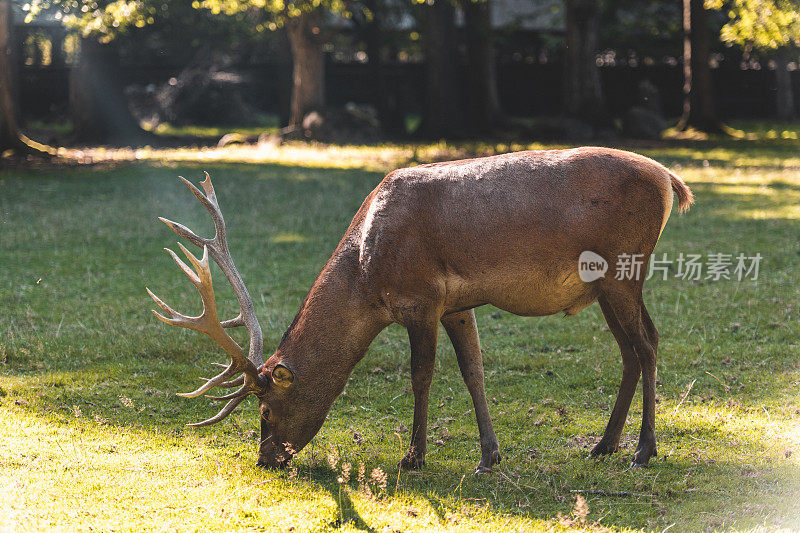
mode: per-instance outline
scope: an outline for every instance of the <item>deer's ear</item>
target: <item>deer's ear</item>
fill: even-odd
[[[272,378],[274,383],[279,386],[283,387],[287,387],[291,385],[294,379],[293,373],[285,366],[281,364],[275,366],[272,372]]]

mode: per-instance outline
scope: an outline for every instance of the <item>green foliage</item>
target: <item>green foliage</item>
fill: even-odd
[[[225,16],[194,7],[188,2],[173,0],[141,0],[111,3],[58,0],[33,0],[28,6],[27,21],[46,15],[61,20],[64,25],[83,37],[96,39],[102,42],[119,42],[121,56],[138,61],[153,64],[166,63],[174,65],[185,65],[197,60],[210,59],[215,54],[222,56],[232,53],[247,60],[248,55],[262,56],[271,49],[273,39],[262,31],[262,25],[268,14],[261,12],[243,12]]]
[[[258,26],[258,30],[274,30],[282,26],[290,19],[298,17],[304,14],[319,10],[341,16],[349,17],[351,4],[343,0],[199,0],[193,0],[192,7],[208,9],[215,14],[235,15],[239,13],[253,11],[264,11],[270,16],[270,20]]]
[[[95,0],[31,0],[25,7],[27,11],[26,21],[29,22],[42,13],[50,13],[67,27],[78,32],[84,37],[93,37],[102,42],[108,42],[135,29],[141,29],[154,24],[161,18],[169,16],[171,11],[182,13],[189,7],[198,10],[205,10],[218,17],[222,15],[245,22],[242,16],[248,17],[242,28],[245,33],[273,30],[283,26],[289,19],[317,10],[345,17],[351,17],[353,5],[368,14],[368,10],[358,5],[339,0],[195,0],[190,4],[181,0],[115,0],[111,1]]]
[[[139,164],[0,171],[0,273],[0,530],[405,531],[610,531],[796,530],[800,512],[800,405],[798,251],[800,236],[800,126],[759,124],[750,139],[669,143],[632,148],[664,162],[686,179],[698,198],[691,212],[670,219],[655,253],[761,252],[765,259],[758,282],[649,280],[643,296],[660,331],[657,424],[659,455],[647,470],[628,469],[641,415],[640,392],[635,399],[619,453],[602,460],[587,460],[588,450],[602,432],[618,387],[621,365],[618,349],[596,305],[573,317],[521,318],[489,308],[478,309],[490,406],[505,460],[491,476],[470,475],[480,455],[475,420],[451,347],[442,333],[431,395],[429,465],[420,473],[397,473],[412,415],[407,334],[393,326],[380,335],[352,376],[319,435],[286,473],[255,469],[258,416],[253,400],[216,427],[197,429],[183,426],[215,412],[211,401],[176,398],[174,392],[191,389],[222,355],[206,337],[160,324],[150,314],[145,284],[180,311],[196,312],[198,295],[161,248],[175,244],[175,236],[154,218],[164,214],[205,234],[213,230],[207,214],[175,176],[198,177],[210,170],[228,223],[232,253],[252,294],[268,347],[276,346],[309,287],[364,198],[388,169],[384,152],[428,160],[528,147],[493,144],[406,146],[343,149],[287,145],[274,150],[288,162],[265,164],[270,152],[192,150],[135,153]],[[221,315],[231,317],[235,307],[232,293],[215,270]],[[373,153],[381,171],[331,166],[355,165],[357,152]],[[360,463],[373,482],[368,492],[357,480]],[[239,162],[222,162],[220,154],[239,154]],[[330,449],[337,450],[338,461],[325,461]]]
[[[25,21],[29,22],[42,13],[46,12],[53,13],[56,18],[61,20],[66,27],[77,31],[84,37],[94,37],[103,42],[108,42],[112,40],[118,35],[134,28],[142,28],[155,22],[160,10],[166,10],[169,6],[164,2],[151,2],[143,0],[116,0],[109,2],[98,2],[94,0],[32,0],[26,6],[28,11]]]
[[[721,38],[724,42],[765,51],[800,45],[800,3],[796,0],[731,0],[727,2],[720,0],[707,0],[707,6],[719,9],[727,9],[729,20],[721,30]]]
[[[628,50],[634,50],[643,57],[660,58],[664,56],[673,56],[678,54],[682,32],[680,5],[672,0],[662,0],[643,2],[636,0],[609,0],[603,3],[600,28],[600,42],[602,49],[610,49],[623,53]]]

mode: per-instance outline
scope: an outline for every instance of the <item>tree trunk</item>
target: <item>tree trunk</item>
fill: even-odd
[[[431,4],[427,4],[422,7],[424,19],[424,41],[426,81],[426,99],[420,131],[425,137],[438,138],[461,134],[463,113],[460,108],[461,101],[459,87],[457,60],[455,17],[455,7],[447,0],[438,0]]]
[[[776,61],[776,68],[775,72],[776,80],[776,105],[777,117],[781,120],[790,120],[796,117],[796,112],[791,73],[788,69],[789,60],[784,57],[779,57]]]
[[[293,78],[289,127],[301,127],[304,116],[310,111],[323,108],[325,104],[324,61],[324,54],[320,37],[321,31],[321,11],[317,10],[289,19],[286,26],[292,52],[293,66]]]
[[[465,18],[469,75],[468,96],[469,113],[468,118],[471,128],[475,133],[484,134],[490,131],[501,123],[503,119],[498,97],[494,50],[490,12],[490,0],[462,0],[461,4]]]
[[[290,42],[285,28],[275,33],[278,41],[275,73],[270,74],[277,77],[278,81],[277,111],[279,122],[281,128],[287,127],[290,123],[293,80],[293,63]]]
[[[384,39],[384,34],[381,27],[381,7],[376,0],[365,0],[365,5],[373,14],[372,19],[367,21],[363,24],[363,37],[366,45],[371,92],[370,98],[377,111],[381,129],[384,134],[394,138],[405,136],[406,132],[405,123],[405,116],[400,106],[400,101],[397,88],[390,85],[383,63],[381,55]]]
[[[565,0],[566,16],[565,97],[565,109],[567,114],[596,126],[610,125],[611,120],[604,101],[596,59],[598,40],[600,7],[597,0]]]
[[[53,28],[50,33],[51,39],[51,66],[55,68],[61,68],[65,66],[66,60],[64,49],[64,45],[66,34],[64,31],[59,28]]]
[[[21,149],[25,147],[20,137],[16,119],[16,109],[13,84],[14,82],[13,75],[15,71],[16,63],[13,59],[12,50],[13,42],[12,35],[13,27],[11,3],[7,1],[0,1],[0,155],[5,151],[11,149]]]
[[[118,66],[119,58],[116,48],[112,45],[98,43],[95,39],[87,38],[81,40],[79,63],[70,71],[70,88],[69,93],[70,113],[73,123],[73,139],[78,142],[112,144],[139,144],[144,142],[150,137],[140,126],[131,113],[124,95]]]
[[[678,126],[679,131],[691,128],[710,133],[722,133],[723,129],[716,113],[711,76],[710,59],[710,33],[707,20],[707,12],[704,6],[704,0],[683,0],[684,49],[683,54],[684,76],[684,100],[683,113]]]

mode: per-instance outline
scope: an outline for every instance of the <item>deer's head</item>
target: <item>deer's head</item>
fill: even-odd
[[[215,416],[189,426],[200,427],[216,423],[227,417],[248,395],[255,394],[259,403],[261,426],[261,436],[258,465],[282,467],[313,438],[324,420],[327,408],[321,409],[314,393],[316,377],[296,375],[277,353],[263,363],[263,337],[250,295],[232,260],[227,244],[225,223],[220,210],[210,178],[206,172],[206,179],[201,183],[205,194],[186,179],[181,179],[209,212],[214,222],[216,234],[210,239],[199,237],[183,225],[161,218],[171,229],[203,250],[202,258],[197,258],[182,245],[178,245],[190,263],[191,268],[171,250],[166,250],[199,291],[203,304],[203,312],[197,317],[186,316],[175,311],[147,289],[149,294],[167,316],[154,311],[155,315],[165,323],[198,331],[210,337],[230,356],[231,362],[227,365],[213,363],[224,369],[194,391],[178,395],[191,398],[203,395],[215,387],[228,388],[239,387],[234,392],[220,396],[205,396],[210,399],[227,402]],[[218,318],[209,263],[209,256],[216,262],[233,288],[240,307],[239,316],[222,322]],[[250,339],[248,354],[225,330],[240,326],[247,327]]]
[[[276,353],[263,366],[259,374],[264,388],[257,394],[259,402],[261,433],[258,460],[258,465],[270,467],[282,467],[316,435],[325,419],[328,405],[319,401],[316,393],[318,386],[312,376],[298,375],[283,362],[280,356]]]

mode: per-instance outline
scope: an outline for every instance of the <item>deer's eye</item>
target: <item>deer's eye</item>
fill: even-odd
[[[264,420],[268,421],[269,419],[270,414],[270,410],[267,408],[262,408],[261,411],[261,418]]]

